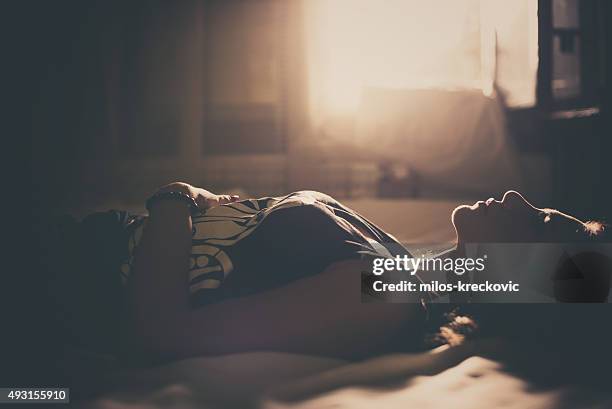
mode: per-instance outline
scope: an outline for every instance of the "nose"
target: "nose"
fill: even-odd
[[[513,190],[509,190],[504,194],[501,203],[506,207],[511,209],[514,208],[528,207],[534,209],[536,208],[530,203],[518,192]]]
[[[506,204],[509,200],[512,200],[518,197],[522,197],[519,192],[512,190],[508,190],[510,191],[506,191],[502,197],[502,203]]]

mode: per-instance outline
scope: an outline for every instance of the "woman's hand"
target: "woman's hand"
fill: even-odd
[[[220,205],[234,202],[240,199],[238,195],[218,195],[201,188],[196,187],[183,182],[174,182],[160,188],[159,192],[177,191],[188,195],[194,199],[199,207],[204,210]]]

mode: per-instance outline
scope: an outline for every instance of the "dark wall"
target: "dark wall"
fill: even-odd
[[[70,188],[66,182],[78,180],[76,176],[88,160],[108,160],[141,156],[162,158],[176,154],[179,148],[178,140],[180,108],[176,103],[189,97],[181,94],[184,90],[188,71],[177,63],[187,64],[179,58],[185,30],[191,29],[189,11],[194,2],[132,1],[73,1],[41,2],[35,9],[36,17],[29,22],[28,29],[33,41],[34,74],[28,80],[33,88],[32,109],[32,136],[31,147],[33,184],[44,196],[61,202]]]

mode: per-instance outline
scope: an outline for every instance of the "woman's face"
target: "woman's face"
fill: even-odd
[[[458,207],[453,211],[452,220],[456,230],[458,243],[507,242],[545,242],[566,241],[584,227],[580,220],[552,209],[540,208],[535,207],[516,191],[507,191],[501,200],[489,199],[485,201],[479,201],[472,205],[463,205]]]

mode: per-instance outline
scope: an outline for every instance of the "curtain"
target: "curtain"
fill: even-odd
[[[519,0],[510,2],[499,0],[433,0],[425,2],[417,0],[310,0],[305,2],[310,81],[311,109],[313,117],[318,121],[329,115],[353,114],[358,108],[365,88],[374,86],[409,89],[432,87],[458,87],[482,89],[487,94],[491,93],[493,79],[504,92],[507,104],[515,106],[532,105],[535,99],[535,82],[537,66],[537,0]]]

